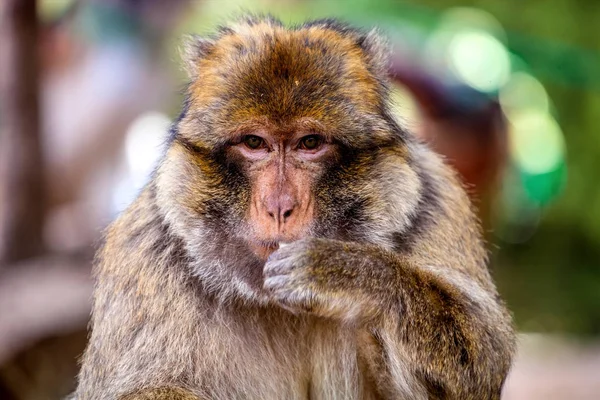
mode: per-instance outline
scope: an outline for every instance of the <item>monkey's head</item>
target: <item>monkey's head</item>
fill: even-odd
[[[410,223],[411,214],[419,200],[420,182],[411,166],[406,136],[390,116],[387,101],[385,50],[375,33],[364,33],[330,21],[318,21],[288,29],[273,19],[244,19],[223,29],[213,38],[192,38],[185,51],[187,69],[191,79],[183,112],[173,129],[171,143],[156,180],[161,204],[169,221],[192,245],[201,236],[199,232],[211,232],[219,248],[234,246],[238,255],[245,249],[256,258],[262,261],[283,242],[291,242],[307,235],[388,243],[391,235]]]

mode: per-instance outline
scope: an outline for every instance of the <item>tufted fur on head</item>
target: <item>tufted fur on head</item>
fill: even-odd
[[[351,43],[363,53],[364,60],[373,75],[379,78],[381,82],[385,84],[388,65],[389,46],[382,36],[378,34],[376,29],[364,32],[334,19],[322,19],[287,28],[278,20],[270,16],[246,16],[229,25],[220,27],[215,35],[208,37],[197,35],[190,35],[186,37],[180,51],[186,72],[192,80],[197,80],[201,61],[210,57],[217,47],[227,43],[232,44],[239,53],[245,54],[249,52],[258,53],[269,49],[269,42],[280,40],[291,40],[295,37],[304,41],[305,50],[318,49],[324,56],[331,44],[328,39],[334,38],[334,42],[339,42],[338,46],[343,46],[347,42]],[[263,37],[257,41],[256,33],[260,33]]]
[[[228,138],[223,128],[229,129],[236,124],[254,118],[264,118],[277,123],[285,123],[295,118],[316,117],[328,128],[341,131],[358,142],[365,140],[363,124],[374,124],[373,128],[387,129],[376,118],[387,111],[387,48],[375,31],[364,33],[332,20],[318,20],[288,29],[272,18],[246,18],[220,29],[214,38],[191,37],[184,48],[183,55],[191,81],[187,95],[188,110],[198,119],[212,128],[206,135],[194,131],[195,139],[207,145],[217,145]],[[362,125],[353,132],[340,124],[349,122]]]

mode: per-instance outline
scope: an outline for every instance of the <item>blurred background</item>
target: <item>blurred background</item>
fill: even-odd
[[[92,286],[90,275],[92,258],[103,228],[133,199],[159,157],[169,124],[178,114],[185,82],[177,51],[184,33],[210,34],[217,25],[244,11],[269,12],[290,25],[310,18],[337,17],[367,29],[376,26],[389,37],[393,53],[390,65],[394,105],[399,118],[459,170],[484,222],[492,260],[491,269],[521,333],[518,356],[506,387],[503,399],[600,399],[600,184],[600,30],[600,2],[593,0],[413,0],[351,0],[341,1],[291,0],[1,0],[0,5],[0,399],[59,399],[74,389],[78,358],[84,349]]]

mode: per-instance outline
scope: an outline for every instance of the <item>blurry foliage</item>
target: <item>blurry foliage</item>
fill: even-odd
[[[547,73],[553,69],[530,62],[531,69],[544,84],[553,102],[567,142],[568,177],[565,192],[543,212],[539,228],[530,240],[520,245],[510,245],[499,243],[500,249],[497,253],[495,270],[500,288],[514,312],[520,328],[525,330],[546,331],[566,331],[589,334],[600,334],[600,186],[596,182],[600,166],[600,136],[598,118],[600,114],[600,72],[598,68],[600,37],[597,23],[600,19],[600,2],[593,0],[559,0],[508,2],[500,0],[462,1],[460,5],[478,7],[491,13],[501,22],[509,34],[509,46],[518,45],[510,41],[528,34],[529,39],[539,38],[541,48],[545,45],[560,49],[571,47],[564,55],[576,58],[581,64],[582,71],[565,71],[563,77]],[[441,8],[449,5],[446,1],[427,0],[420,2]],[[570,60],[550,60],[568,65]],[[526,60],[532,54],[519,54]]]

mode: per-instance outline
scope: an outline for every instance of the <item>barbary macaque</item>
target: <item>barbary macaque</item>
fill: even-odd
[[[95,292],[90,341],[84,356],[76,397],[80,399],[447,399],[469,400],[498,399],[510,366],[515,342],[510,315],[503,305],[490,276],[479,224],[457,177],[441,159],[399,125],[389,109],[386,47],[374,32],[365,33],[329,19],[288,28],[272,18],[247,17],[219,30],[213,38],[192,38],[184,53],[190,81],[182,113],[172,128],[168,148],[153,177],[131,206],[109,228],[95,267]]]

